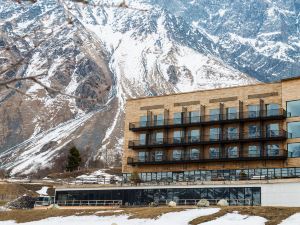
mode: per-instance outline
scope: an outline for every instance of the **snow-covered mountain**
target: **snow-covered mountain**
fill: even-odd
[[[78,147],[87,165],[99,165],[101,160],[112,162],[116,154],[122,151],[123,116],[126,98],[188,91],[245,84],[262,81],[268,81],[296,75],[300,66],[299,3],[295,1],[215,1],[190,1],[134,0],[126,2],[129,7],[116,7],[121,1],[96,0],[86,4],[71,1],[41,0],[33,4],[28,2],[20,4],[7,0],[0,0],[0,60],[2,68],[21,59],[26,60],[2,76],[8,79],[15,76],[29,76],[41,74],[41,81],[45,84],[71,95],[75,95],[83,99],[56,94],[49,95],[42,87],[29,81],[15,84],[30,96],[21,95],[10,90],[0,90],[0,166],[10,170],[14,174],[25,174],[57,167],[61,157],[73,144]]]

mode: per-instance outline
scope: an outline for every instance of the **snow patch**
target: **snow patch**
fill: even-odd
[[[175,212],[169,213],[164,214],[158,218],[154,219],[129,219],[129,215],[108,216],[100,217],[95,215],[89,216],[78,216],[60,217],[56,217],[48,218],[43,220],[25,223],[18,223],[20,225],[24,224],[29,225],[51,225],[55,224],[74,225],[80,225],[84,224],[95,225],[110,225],[114,224],[121,225],[171,225],[169,224],[176,225],[188,225],[189,221],[190,221],[198,217],[213,214],[220,210],[216,208],[211,208],[209,209],[192,209],[179,212]],[[11,221],[1,221],[0,225],[15,225],[17,222]],[[259,224],[250,224],[253,225],[261,225]],[[238,224],[242,225],[242,223]]]
[[[48,195],[47,192],[49,188],[50,187],[44,186],[40,189],[41,190],[35,191],[40,195]]]

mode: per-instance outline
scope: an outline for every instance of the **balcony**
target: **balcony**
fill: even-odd
[[[148,141],[144,140],[135,140],[129,141],[128,147],[132,149],[154,148],[179,147],[191,146],[200,145],[217,144],[236,143],[250,142],[261,141],[279,141],[287,139],[288,133],[284,130],[273,130],[268,132],[246,133],[233,133],[221,135],[222,134],[204,135],[200,136],[202,137],[172,138],[164,138],[153,140]]]
[[[257,111],[249,111],[241,113],[220,114],[199,116],[197,117],[190,117],[169,119],[153,121],[149,122],[150,121],[145,121],[129,123],[129,129],[132,131],[139,131],[155,129],[171,128],[186,127],[205,125],[224,124],[242,122],[262,120],[279,120],[284,119],[288,116],[284,109],[275,109],[277,110]]]
[[[167,164],[171,164],[194,163],[200,163],[217,162],[221,162],[244,161],[248,161],[271,160],[286,160],[287,158],[287,151],[283,149],[278,150],[278,149],[275,151],[269,151],[267,150],[263,155],[261,152],[258,154],[246,154],[242,156],[231,157],[227,156],[215,156],[212,158],[206,157],[200,156],[202,157],[192,157],[188,156],[182,157],[177,157],[176,159],[170,158],[163,156],[158,159],[152,158],[130,158],[132,157],[127,158],[127,164],[132,165],[144,165]]]

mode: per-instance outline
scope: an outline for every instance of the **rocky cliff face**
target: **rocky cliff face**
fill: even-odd
[[[117,151],[122,152],[123,138],[122,140],[124,109],[126,98],[229,86],[272,80],[294,75],[299,69],[299,4],[295,1],[286,2],[248,1],[237,2],[225,1],[208,4],[203,1],[173,1],[168,4],[164,1],[154,0],[133,0],[128,2],[129,7],[114,7],[119,1],[95,1],[90,5],[65,1],[64,5],[55,0],[41,0],[34,4],[26,3],[18,4],[8,0],[2,0],[0,8],[0,59],[2,69],[24,58],[21,64],[1,75],[6,79],[16,76],[29,76],[42,74],[41,81],[47,85],[80,98],[74,98],[63,95],[46,93],[42,87],[29,81],[15,84],[29,96],[21,95],[10,90],[0,90],[0,166],[10,170],[14,174],[27,174],[53,167],[60,156],[71,145],[76,145],[84,157],[87,165],[96,160],[113,161]]]

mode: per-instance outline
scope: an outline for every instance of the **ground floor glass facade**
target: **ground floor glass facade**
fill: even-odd
[[[139,173],[139,176],[142,182],[170,182],[168,183],[177,182],[192,182],[201,181],[236,180],[241,180],[264,179],[274,179],[293,178],[300,177],[300,167],[293,167],[291,168],[263,168],[251,169],[229,170],[198,170],[178,172],[155,172]],[[130,182],[130,178],[131,174],[123,174],[123,183]]]
[[[134,189],[96,190],[78,190],[56,191],[56,202],[60,205],[72,205],[73,201],[84,200],[122,200],[122,205],[148,205],[152,202],[156,202],[164,205],[170,201],[174,201],[180,204],[187,200],[191,203],[198,201],[191,201],[201,199],[214,200],[227,199],[230,205],[261,205],[261,187],[231,187],[209,188],[189,188],[185,187],[183,188],[179,188],[139,189]]]

